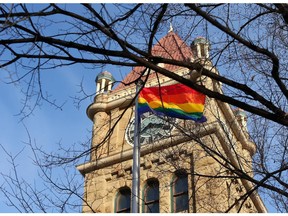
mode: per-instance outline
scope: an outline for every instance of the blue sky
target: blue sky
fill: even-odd
[[[96,90],[95,81],[96,74],[102,71],[101,69],[97,70],[89,70],[80,65],[72,67],[59,69],[43,73],[43,89],[51,94],[59,104],[65,103],[62,111],[44,102],[42,106],[36,108],[32,115],[25,119],[21,123],[21,116],[17,115],[21,108],[21,101],[24,97],[20,92],[20,88],[12,84],[5,84],[7,72],[1,68],[0,75],[0,96],[1,100],[0,105],[0,144],[10,153],[14,155],[18,154],[24,147],[24,151],[17,157],[18,169],[20,176],[27,181],[37,181],[37,170],[32,161],[32,153],[27,145],[24,143],[28,141],[28,137],[23,123],[27,128],[33,141],[39,146],[42,146],[45,150],[50,151],[57,150],[59,140],[65,146],[67,146],[87,140],[91,135],[92,122],[86,115],[86,108],[91,103],[90,98],[82,103],[80,109],[76,108],[71,97],[75,96],[79,90],[78,86],[83,78],[85,83],[85,87],[90,94]],[[7,174],[12,171],[6,154],[2,151],[0,151],[1,165],[0,172]],[[15,209],[5,206],[3,202],[4,199],[0,193],[0,212],[15,212]],[[4,180],[0,178],[0,185]]]

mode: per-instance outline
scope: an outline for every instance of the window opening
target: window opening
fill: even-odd
[[[150,179],[152,180],[148,180],[146,185],[144,189],[144,207],[143,212],[146,213],[159,213],[159,181],[156,179]]]
[[[181,212],[187,210],[188,210],[189,205],[188,192],[188,178],[186,173],[184,172],[177,172],[172,186],[173,188],[173,212]]]
[[[131,196],[131,192],[130,188],[126,187],[120,189],[116,196],[116,208],[115,212],[118,213],[130,213],[130,208]]]

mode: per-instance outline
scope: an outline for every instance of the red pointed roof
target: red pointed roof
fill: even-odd
[[[191,49],[175,32],[171,31],[170,31],[167,35],[160,39],[158,43],[152,48],[152,53],[154,56],[158,56],[164,58],[170,59],[174,59],[180,61],[189,61],[193,58],[193,54]],[[127,84],[132,82],[136,80],[138,78],[145,68],[142,66],[138,66],[133,68],[133,69],[123,80],[115,89],[115,91],[125,88],[125,86],[123,83]],[[175,71],[180,68],[179,66],[164,64],[164,68],[171,71]],[[151,73],[149,78],[155,77],[155,73]]]

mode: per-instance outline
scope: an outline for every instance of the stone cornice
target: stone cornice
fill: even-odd
[[[132,96],[127,96],[125,97],[119,98],[113,101],[108,102],[104,100],[99,102],[93,103],[89,105],[86,111],[87,116],[93,121],[94,115],[98,112],[108,112],[113,109],[118,108],[122,108],[126,107],[132,102],[133,98]]]
[[[133,148],[127,150],[111,155],[110,155],[104,158],[101,158],[95,161],[93,161],[83,164],[77,166],[77,169],[84,175],[89,172],[109,166],[114,165],[112,164],[120,163],[133,158]],[[152,145],[146,145],[141,148],[141,156],[143,156],[149,153],[157,151],[161,149],[165,146],[167,146],[167,140],[162,140]],[[201,137],[215,133],[216,130],[215,123],[206,126],[201,130],[199,132],[198,136]],[[184,137],[178,137],[177,139],[173,140],[173,144],[169,146],[174,146],[187,141],[191,140],[191,138],[186,136],[186,137],[182,136]],[[217,128],[221,128],[218,125]]]

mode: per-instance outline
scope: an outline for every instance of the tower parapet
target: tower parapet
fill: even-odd
[[[237,108],[233,110],[235,116],[240,126],[245,134],[248,135],[247,122],[247,116],[246,112],[242,109],[241,108]]]

